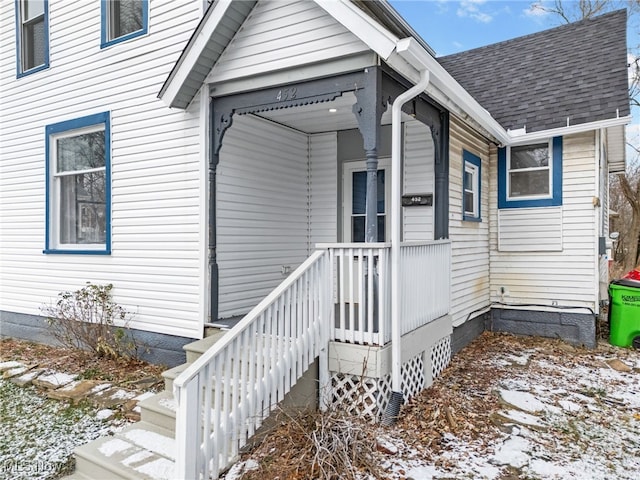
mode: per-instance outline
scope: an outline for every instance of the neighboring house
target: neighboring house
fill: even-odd
[[[151,348],[149,359],[171,365],[181,362],[180,347],[204,336],[206,328],[241,322],[176,379],[179,478],[197,476],[190,468],[217,472],[261,423],[261,418],[313,364],[324,402],[351,402],[354,409],[376,417],[396,411],[403,399],[429,385],[457,351],[486,328],[559,337],[593,347],[601,281],[606,283],[605,239],[608,235],[608,172],[624,168],[624,125],[630,121],[627,91],[626,14],[622,11],[441,59],[386,2],[334,1],[155,1],[29,2],[0,2],[2,116],[0,120],[0,307],[2,335],[47,340],[39,308],[61,291],[77,289],[87,282],[112,283],[115,300],[136,314],[131,327]],[[212,384],[224,384],[238,404],[211,397]],[[219,424],[214,434],[202,436],[201,424]],[[227,431],[240,436],[222,451]],[[217,407],[201,418],[199,402]]]

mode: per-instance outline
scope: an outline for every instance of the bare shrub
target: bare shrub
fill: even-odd
[[[253,453],[252,457],[260,457],[258,469],[243,473],[242,480],[256,480],[265,478],[335,480],[354,480],[364,478],[380,478],[378,453],[376,449],[376,428],[358,418],[336,409],[331,409],[324,412],[306,411],[293,414],[280,411],[280,420],[275,430],[269,433]]]
[[[57,300],[54,304],[42,307],[42,312],[47,318],[47,322],[55,339],[62,345],[69,348],[74,348],[91,351],[99,356],[105,356],[113,358],[137,358],[138,347],[133,337],[130,333],[128,326],[132,316],[127,310],[113,301],[111,293],[113,284],[98,285],[88,282],[86,286],[74,292],[65,291],[58,294]]]

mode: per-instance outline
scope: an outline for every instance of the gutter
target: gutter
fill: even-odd
[[[628,125],[632,120],[632,116],[628,116],[615,118],[557,128],[544,130],[528,133],[521,133],[521,130],[512,131],[510,130],[507,131],[510,139],[508,145],[512,146],[530,144],[542,140],[546,140],[552,137],[564,136],[588,131],[599,130],[619,126]]]
[[[428,69],[421,69],[420,74],[420,80],[412,87],[398,96],[392,104],[392,135],[391,176],[392,180],[391,199],[391,321],[392,389],[392,396],[383,415],[382,423],[389,426],[396,421],[403,401],[401,369],[401,340],[400,317],[401,311],[399,289],[399,276],[401,217],[401,207],[400,203],[401,191],[402,129],[402,105],[424,92],[430,81],[430,75]]]

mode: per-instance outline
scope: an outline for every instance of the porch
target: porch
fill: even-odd
[[[401,315],[396,321],[392,316],[391,245],[384,243],[319,245],[315,252],[247,315],[182,372],[173,381],[176,408],[177,471],[186,478],[215,477],[236,458],[242,448],[258,430],[264,421],[313,365],[317,365],[318,378],[311,379],[312,391],[302,395],[312,406],[342,408],[378,421],[392,400],[392,328],[398,327],[401,334],[401,379],[404,398],[409,398],[425,388],[449,362],[452,325],[448,315],[450,298],[450,241],[401,243],[399,284]]]

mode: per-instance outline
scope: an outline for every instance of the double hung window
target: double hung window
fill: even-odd
[[[146,34],[148,27],[148,0],[102,0],[102,9],[101,46],[102,48]]]
[[[463,219],[470,221],[481,221],[480,204],[481,166],[481,161],[479,157],[466,151],[463,151],[463,161],[464,165],[463,178]]]
[[[108,112],[47,126],[47,232],[46,253],[110,253],[110,160],[109,117]]]
[[[548,143],[541,144],[513,147],[510,150],[508,170],[508,199],[535,198],[549,198],[551,191],[552,167],[552,162],[550,162],[550,153],[551,149]]]
[[[28,74],[47,68],[49,63],[48,18],[48,0],[16,0],[17,29],[18,28],[16,45],[18,50],[17,54],[18,64],[18,76],[22,76]]]
[[[548,142],[500,148],[498,152],[498,208],[507,208],[557,206],[562,205],[562,137],[555,137]]]

